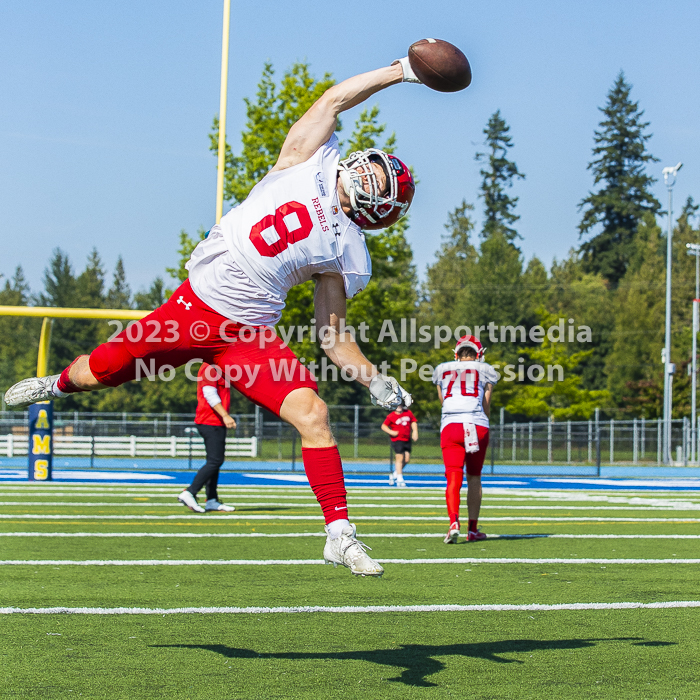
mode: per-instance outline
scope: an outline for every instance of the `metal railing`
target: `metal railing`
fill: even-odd
[[[632,465],[652,466],[663,464],[661,451],[663,420],[632,419],[628,420],[609,420],[491,423],[490,444],[486,464],[551,466],[552,473],[564,473],[569,466]],[[199,459],[204,455],[201,438],[192,432],[194,414],[160,414],[56,412],[54,416],[55,455],[85,455],[88,448],[91,456],[170,457],[174,459],[189,457],[190,446],[193,458]],[[254,459],[287,463],[301,469],[299,437],[297,431],[287,424],[260,410],[251,413],[234,415],[238,427],[227,441],[227,456],[240,460]],[[331,426],[344,461],[386,462],[391,457],[388,437],[380,428],[387,412],[375,406],[329,406]],[[27,414],[0,411],[0,457],[26,455],[27,433]],[[419,423],[419,439],[412,449],[412,468],[418,470],[420,464],[440,464],[442,460],[439,428],[427,423]],[[693,448],[694,437],[690,421],[685,418],[672,421],[671,429],[674,465],[698,464],[698,451]],[[235,468],[235,463],[227,462],[227,468]]]

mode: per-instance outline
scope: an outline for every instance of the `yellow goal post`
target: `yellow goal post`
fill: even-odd
[[[43,318],[39,346],[37,362],[37,377],[47,376],[48,370],[48,364],[52,325],[54,318],[119,320],[138,320],[148,315],[151,311],[123,309],[101,309],[45,307],[11,306],[0,306],[0,316],[35,317]]]

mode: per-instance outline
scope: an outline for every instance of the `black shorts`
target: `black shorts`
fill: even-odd
[[[392,441],[392,446],[396,454],[410,453],[412,444],[411,441],[400,441]]]

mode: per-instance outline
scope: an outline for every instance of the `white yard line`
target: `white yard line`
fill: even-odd
[[[700,607],[700,601],[668,601],[651,603],[631,602],[605,603],[574,603],[549,605],[537,604],[511,605],[507,604],[495,605],[417,605],[395,606],[345,606],[341,607],[321,606],[277,607],[211,607],[157,608],[119,607],[115,608],[61,607],[31,608],[0,607],[0,614],[76,614],[99,615],[158,615],[163,616],[173,614],[261,614],[334,613],[445,612],[498,612],[521,611],[601,610],[650,609],[690,608]]]
[[[524,515],[519,517],[509,516],[484,517],[481,521],[492,522],[516,521],[541,522],[642,522],[695,523],[700,522],[700,518],[686,518],[682,517],[670,518],[606,517],[546,516],[542,517],[535,515],[530,516]],[[129,520],[181,520],[185,518],[194,518],[199,516],[188,512],[181,515],[133,515],[39,514],[0,514],[0,519],[13,520]],[[221,520],[245,520],[316,521],[321,515],[264,515],[254,514],[224,515],[216,513],[208,516]],[[364,516],[352,516],[352,520],[359,522],[369,521],[446,522],[445,516],[383,516],[368,515]]]
[[[118,560],[0,560],[0,566],[277,566],[324,565],[323,559],[274,559],[256,560],[248,559],[214,560],[192,559],[165,560],[159,559],[142,559],[136,560],[120,559]],[[652,564],[700,564],[700,559],[680,559],[584,558],[569,559],[561,558],[494,558],[473,557],[469,558],[433,558],[395,559],[380,558],[376,560],[382,563],[406,565],[463,564],[477,565],[486,564],[531,564],[540,565],[547,564],[578,565],[601,564],[609,565],[618,564],[629,565]]]
[[[568,505],[554,506],[545,504],[557,500],[567,503],[587,503],[598,502],[648,508],[678,508],[686,506],[690,509],[700,509],[700,499],[684,498],[674,498],[610,496],[595,494],[573,494],[557,493],[530,497],[512,495],[501,497],[486,496],[487,502],[481,507],[500,508],[507,507],[503,503],[512,508],[575,508]],[[133,491],[110,492],[106,490],[86,489],[90,493],[82,493],[74,491],[55,491],[39,492],[32,489],[28,495],[36,497],[53,497],[57,496],[119,498],[172,500],[176,499],[179,491],[170,489],[162,493]],[[308,495],[308,489],[303,489],[304,493],[295,493],[290,495],[278,493],[267,493],[255,490],[241,491],[231,491],[220,487],[219,492],[222,497],[233,499],[244,498],[256,501],[249,505],[284,505],[277,501],[293,501],[300,504],[313,503],[302,499]],[[412,507],[430,507],[430,505],[416,506],[420,503],[433,502],[440,504],[444,502],[444,495],[415,495],[389,496],[384,493],[379,495],[359,494],[355,491],[350,491],[351,499],[360,495],[366,501],[399,502],[408,504]],[[22,491],[13,492],[4,489],[5,496],[22,496]],[[5,502],[0,505],[15,505],[30,504],[26,502]],[[368,504],[367,507],[397,507],[391,505],[377,504]],[[272,496],[277,500],[273,503],[264,503],[261,499],[270,499]],[[39,501],[39,505],[50,504],[46,501]],[[77,502],[81,505],[90,505],[86,502]],[[516,505],[525,501],[528,505]],[[118,505],[112,502],[104,505]],[[62,502],[57,505],[68,505]],[[466,495],[466,489],[461,490]],[[499,502],[496,506],[493,502]],[[586,508],[582,506],[576,509]]]
[[[634,511],[644,510],[655,511],[661,510],[682,511],[700,510],[700,504],[684,504],[654,505],[586,506],[556,505],[487,505],[481,505],[481,510],[527,510],[531,511],[550,510],[596,511],[600,510],[617,511],[625,510]],[[13,506],[34,507],[38,506],[69,507],[159,507],[176,508],[181,505],[174,497],[170,503],[141,502],[98,502],[36,501],[10,501],[0,502],[0,506]],[[377,509],[434,509],[438,508],[438,504],[410,503],[357,503],[349,499],[349,505],[354,508]],[[235,499],[228,502],[236,506],[255,507],[261,508],[268,507],[317,507],[318,503],[314,501],[299,501],[291,502],[269,501],[240,501]]]
[[[117,532],[113,533],[77,532],[68,533],[64,532],[0,532],[0,537],[24,537],[79,538],[229,538],[286,538],[327,537],[325,532],[281,533],[263,533],[259,532],[245,533],[181,533]],[[522,534],[504,535],[488,534],[487,539],[647,539],[700,539],[700,535],[647,534],[643,535],[615,534]],[[362,533],[362,538],[390,538],[395,539],[434,538],[444,538],[444,533],[407,533]]]

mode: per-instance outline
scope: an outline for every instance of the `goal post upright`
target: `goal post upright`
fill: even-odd
[[[0,306],[0,316],[31,317],[43,318],[37,358],[37,377],[44,377],[48,375],[48,368],[52,327],[54,318],[121,320],[138,320],[148,315],[150,311],[123,309],[98,309],[76,308],[9,306]],[[30,405],[28,415],[28,481],[51,481],[53,461],[53,406],[51,400]]]
[[[223,15],[220,95],[219,124],[216,202],[216,213],[215,220],[218,225],[223,213],[223,198],[225,167],[226,125],[229,48],[230,20],[230,0],[224,0]]]

